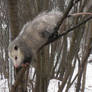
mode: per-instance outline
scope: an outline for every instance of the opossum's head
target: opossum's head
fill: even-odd
[[[29,64],[32,58],[32,55],[30,50],[28,48],[27,50],[27,45],[24,43],[26,42],[24,42],[20,39],[17,40],[16,38],[14,41],[9,44],[8,52],[9,56],[13,63],[16,69],[17,68],[22,66],[26,66],[24,65]]]

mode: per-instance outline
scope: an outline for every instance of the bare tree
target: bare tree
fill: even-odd
[[[59,34],[58,37],[54,38],[55,39],[49,41],[49,45],[45,46],[39,53],[37,62],[35,64],[34,68],[35,70],[33,75],[32,67],[30,66],[26,67],[28,68],[14,69],[14,78],[11,77],[11,83],[9,83],[10,91],[11,92],[30,92],[30,90],[33,92],[47,92],[48,86],[51,79],[56,79],[61,81],[61,83],[58,88],[58,92],[62,92],[65,87],[65,92],[68,92],[71,86],[75,84],[76,92],[82,91],[80,92],[84,92],[85,86],[85,79],[87,66],[88,62],[88,58],[90,54],[92,47],[91,45],[92,41],[92,31],[91,27],[92,23],[91,21],[89,21],[92,17],[90,16],[91,12],[88,16],[87,14],[82,16],[81,14],[85,11],[90,13],[91,7],[88,1],[92,2],[89,0],[68,0],[70,1],[64,0],[27,0],[29,1],[23,0],[11,0],[5,1],[7,0],[1,0],[0,2],[1,7],[0,8],[0,55],[0,64],[2,67],[0,66],[0,73],[3,73],[8,80],[9,82],[10,80],[9,76],[10,74],[10,69],[12,75],[12,70],[13,66],[12,66],[8,68],[8,64],[9,66],[11,65],[7,62],[8,60],[8,49],[9,40],[12,40],[16,38],[20,31],[23,26],[26,22],[31,20],[41,12],[45,11],[46,10],[48,11],[53,9],[54,8],[58,7],[64,14],[62,18],[55,29],[55,32],[59,30]],[[78,67],[78,70],[76,75],[74,75],[74,71],[76,71],[76,67]],[[12,80],[15,80],[15,82],[12,86]],[[75,13],[80,12],[82,13],[79,15]],[[32,75],[32,78],[28,77]],[[75,14],[74,16],[72,15]]]

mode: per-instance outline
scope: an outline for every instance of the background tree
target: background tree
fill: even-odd
[[[35,65],[35,69],[33,66],[28,67],[27,69],[25,68],[14,71],[15,70],[12,65],[11,62],[6,62],[9,60],[8,57],[8,51],[7,49],[10,41],[16,38],[24,24],[29,21],[31,20],[41,12],[45,11],[46,10],[52,10],[52,9],[57,7],[65,13],[70,1],[73,1],[77,3],[73,3],[73,7],[70,11],[70,15],[71,14],[78,12],[85,12],[83,11],[91,12],[92,8],[90,4],[91,2],[92,4],[91,0],[7,0],[0,0],[0,49],[0,66],[0,73],[6,77],[4,78],[7,78],[9,83],[8,83],[10,90],[10,92],[31,92],[29,91],[36,92],[47,92],[48,86],[51,79],[56,79],[62,81],[61,85],[59,82],[58,87],[58,92],[63,92],[61,91],[65,90],[65,92],[68,92],[70,87],[75,84],[76,91],[74,92],[80,92],[78,91],[84,92],[85,86],[85,78],[88,61],[88,58],[91,52],[92,46],[92,30],[91,26],[92,22],[90,21],[87,23],[83,25],[78,27],[71,32],[65,35],[61,38],[57,40],[45,47],[39,52],[38,59]],[[59,30],[59,33],[61,33],[85,20],[90,15],[85,15],[83,16],[76,16],[67,18],[65,17]],[[75,76],[74,73],[77,67],[79,69],[78,70]],[[15,78],[15,81],[14,85],[12,85],[14,81]],[[33,70],[33,68],[34,69],[34,73]]]

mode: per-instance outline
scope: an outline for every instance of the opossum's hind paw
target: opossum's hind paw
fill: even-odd
[[[47,38],[48,39],[51,35],[52,34],[47,31],[43,31],[45,32],[41,32],[41,36],[44,38]]]
[[[45,32],[41,32],[41,37],[45,38],[49,40],[54,39],[58,37],[59,33],[56,31],[52,33],[51,33],[47,31],[43,31]]]

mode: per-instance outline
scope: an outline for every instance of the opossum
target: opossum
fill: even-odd
[[[63,12],[57,11],[52,11],[48,12],[44,12],[40,14],[31,21],[25,24],[18,36],[16,37],[14,41],[13,41],[9,44],[8,53],[9,51],[9,56],[13,63],[16,68],[21,66],[32,61],[32,58],[36,58],[37,56],[37,54],[40,48],[45,44],[46,44],[50,35],[53,34],[54,30],[54,28],[55,28],[57,24],[60,20],[61,19],[63,14],[61,13]]]

